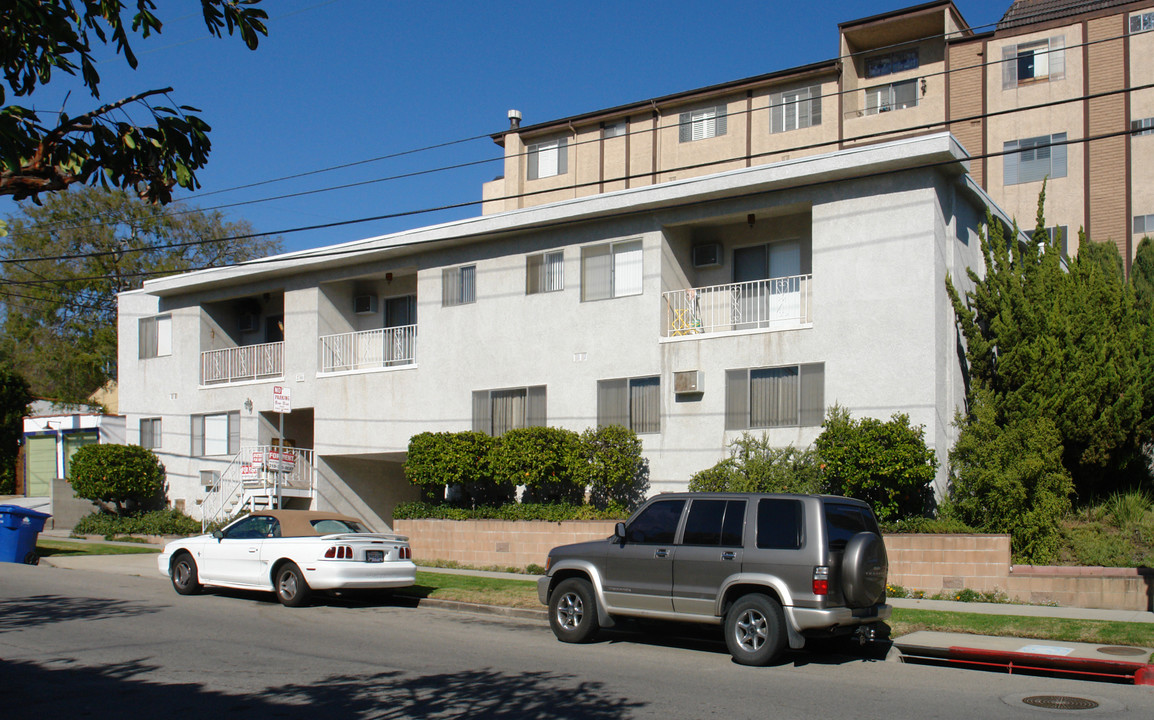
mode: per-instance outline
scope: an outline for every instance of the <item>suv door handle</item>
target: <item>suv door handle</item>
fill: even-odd
[[[726,551],[722,553],[721,558],[724,560],[734,560],[736,556],[735,552],[731,551]]]
[[[668,553],[667,549],[659,549],[655,551],[655,557],[660,558],[664,558],[668,556]]]

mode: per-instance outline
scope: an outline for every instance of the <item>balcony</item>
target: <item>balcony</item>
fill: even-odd
[[[201,384],[206,386],[283,377],[284,342],[269,343],[242,346],[202,352],[201,367]]]
[[[793,276],[673,291],[663,293],[666,316],[663,326],[663,336],[668,338],[756,330],[782,330],[803,328],[812,326],[812,275]]]
[[[320,373],[337,373],[376,369],[415,364],[417,325],[401,326],[324,336],[320,337]]]

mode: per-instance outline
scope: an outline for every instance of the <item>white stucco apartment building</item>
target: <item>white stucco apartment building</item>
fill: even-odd
[[[817,437],[825,409],[837,402],[859,417],[907,413],[942,459],[938,482],[943,484],[954,414],[965,402],[960,343],[945,286],[947,273],[965,288],[966,267],[981,267],[978,229],[992,203],[970,176],[964,148],[945,132],[544,204],[217,269],[154,280],[120,296],[120,411],[127,417],[128,441],[153,447],[168,468],[169,500],[194,516],[212,516],[235,503],[244,487],[280,468],[283,504],[344,511],[389,522],[394,504],[417,496],[401,469],[410,436],[425,431],[482,430],[496,435],[513,426],[546,425],[578,430],[614,421],[638,431],[651,467],[651,492],[683,489],[693,473],[715,464],[743,431],[766,432],[773,444],[807,446]],[[288,462],[276,462],[282,419]],[[288,395],[291,413],[274,413],[274,401]]]

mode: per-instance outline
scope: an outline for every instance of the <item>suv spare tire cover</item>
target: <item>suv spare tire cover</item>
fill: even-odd
[[[863,607],[875,604],[882,596],[885,590],[888,567],[888,560],[884,543],[880,536],[871,532],[859,532],[852,537],[847,544],[843,556],[842,573],[843,594],[848,605],[854,607]]]

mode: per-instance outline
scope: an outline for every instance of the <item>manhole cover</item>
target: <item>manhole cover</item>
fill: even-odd
[[[1040,708],[1062,710],[1087,710],[1097,708],[1099,703],[1089,699],[1067,696],[1040,695],[1022,698],[1023,703]]]
[[[1122,656],[1138,656],[1145,655],[1147,651],[1140,648],[1121,646],[1107,646],[1097,648],[1097,651],[1106,654]]]

